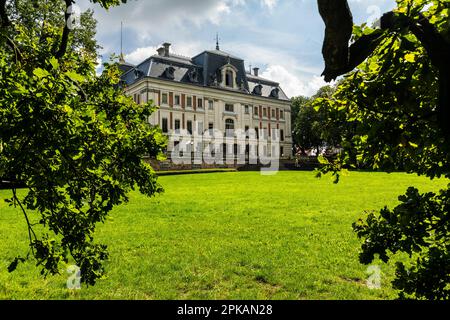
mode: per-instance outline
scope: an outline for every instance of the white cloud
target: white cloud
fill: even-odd
[[[126,53],[124,57],[126,61],[133,64],[137,64],[143,61],[147,58],[155,54],[157,49],[157,47],[151,46],[147,46],[149,47],[144,47],[138,48],[131,52],[131,53],[127,54]]]
[[[289,70],[293,70],[296,72],[317,74],[321,73],[321,66],[311,66],[300,64],[297,58],[286,52],[277,48],[263,45],[256,45],[251,43],[231,42],[226,44],[227,50],[244,59],[247,64],[250,63],[255,66],[264,67],[264,66],[280,64]]]
[[[221,22],[221,20],[231,12],[230,6],[234,5],[233,0],[192,0],[188,1],[182,0],[175,0],[129,1],[127,4],[105,10],[101,8],[97,5],[93,6],[86,0],[80,0],[80,6],[84,9],[90,7],[94,7],[96,19],[102,22],[98,25],[100,34],[116,34],[120,26],[120,21],[123,21],[126,27],[136,31],[143,38],[151,36],[156,30],[160,33],[164,33],[176,31],[179,32],[188,25],[199,28],[206,23],[217,25]]]
[[[141,39],[150,39],[155,32],[158,32],[159,37],[168,37],[172,36],[176,33],[192,32],[192,28],[196,28],[199,30],[207,23],[218,26],[228,17],[232,15],[239,16],[240,10],[244,7],[249,7],[255,4],[272,11],[278,3],[279,0],[175,0],[129,1],[125,4],[105,10],[98,5],[93,5],[87,0],[79,0],[78,5],[84,10],[88,8],[94,8],[96,19],[102,22],[98,25],[99,33],[103,35],[117,35],[120,27],[120,21],[124,22],[126,28],[131,29],[137,33]]]
[[[246,43],[234,42],[226,45],[232,49],[234,54],[244,59],[247,65],[251,64],[255,67],[257,66],[261,68],[261,76],[274,81],[279,82],[281,87],[289,97],[301,95],[309,96],[315,94],[319,88],[327,84],[320,76],[322,70],[322,66],[310,65],[301,62],[297,57],[276,48],[272,48]]]
[[[149,57],[156,54],[156,50],[161,46],[147,46],[145,47],[141,47],[136,49],[129,53],[125,54],[125,60],[133,64],[137,64],[143,61]],[[204,50],[204,49],[200,43],[177,43],[172,45],[170,49],[172,53],[188,57],[192,57]]]
[[[98,56],[96,63],[96,68],[95,66],[96,74],[99,75],[100,75],[102,71],[103,66],[102,61],[103,60],[99,57]]]
[[[279,0],[261,0],[262,5],[267,7],[268,9],[272,10],[276,5],[278,1]]]
[[[263,77],[280,83],[280,85],[284,92],[290,97],[299,96],[299,95],[310,96],[316,93],[318,89],[327,84],[321,77],[315,75],[307,77],[305,77],[302,79],[288,70],[284,67],[280,65],[271,65],[260,75]]]

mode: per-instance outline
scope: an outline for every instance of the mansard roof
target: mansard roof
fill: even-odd
[[[124,61],[120,63],[119,68],[122,72],[123,73],[124,73],[136,67],[135,65],[128,63]]]
[[[165,53],[163,48],[162,53],[151,56],[139,64],[135,66],[123,62],[120,67],[123,72],[121,79],[125,85],[130,85],[146,77],[155,78],[187,84],[213,88],[221,90],[234,91],[250,95],[259,96],[266,98],[282,100],[290,100],[281,88],[279,83],[253,75],[245,70],[244,60],[220,50],[207,50],[191,58],[171,53]],[[236,81],[238,88],[232,89],[219,86],[222,77],[221,70],[225,65],[231,65],[236,73]]]

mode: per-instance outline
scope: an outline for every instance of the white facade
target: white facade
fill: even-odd
[[[145,79],[127,88],[126,93],[134,97],[135,101],[143,103],[151,101],[160,108],[150,116],[149,123],[160,126],[167,135],[177,128],[178,122],[181,129],[188,129],[188,122],[192,123],[192,130],[195,130],[194,125],[197,121],[199,128],[203,127],[203,131],[213,128],[225,132],[226,128],[225,124],[228,119],[233,120],[235,129],[241,129],[245,131],[249,129],[264,129],[268,131],[274,129],[280,129],[280,150],[281,158],[285,159],[290,157],[292,145],[290,101],[275,101],[248,95],[209,88],[203,88],[180,83],[175,83],[157,79]],[[233,105],[233,112],[225,109],[225,105]],[[169,152],[173,147],[173,140],[168,146]],[[167,121],[167,128],[164,122]],[[190,106],[187,104],[192,101]]]

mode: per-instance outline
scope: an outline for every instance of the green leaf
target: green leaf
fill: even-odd
[[[373,61],[371,63],[370,61],[369,67],[370,71],[374,72],[378,71],[379,67],[379,64],[377,62]]]
[[[28,90],[20,83],[16,83],[15,86],[16,86],[16,90],[14,90],[14,93],[20,94],[24,94],[28,93]]]
[[[49,62],[50,62],[50,63],[55,71],[56,70],[59,68],[59,64],[58,60],[54,57],[52,57]]]
[[[317,156],[319,157],[317,158],[320,164],[326,165],[330,163],[329,162],[324,156],[320,155],[321,156]]]
[[[416,55],[413,53],[409,53],[404,56],[404,57],[407,62],[414,63],[416,60]]]
[[[73,81],[76,82],[84,82],[86,80],[85,77],[79,74],[74,71],[69,71],[64,74]]]
[[[49,76],[50,74],[49,72],[41,68],[37,68],[35,69],[34,69],[33,73],[38,79],[42,79]]]

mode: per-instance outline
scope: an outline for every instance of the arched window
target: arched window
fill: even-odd
[[[234,128],[234,120],[230,119],[227,119],[225,122],[225,129],[228,130],[234,130],[235,126]]]
[[[232,71],[231,70],[227,70],[226,73],[225,81],[226,81],[225,85],[228,87],[233,87],[234,83],[233,78],[234,75]]]
[[[228,137],[232,137],[234,136],[234,132],[235,126],[234,120],[230,119],[226,119],[225,124],[225,136]]]
[[[236,80],[238,70],[234,66],[229,63],[220,68],[220,86],[227,88],[236,89],[237,89],[237,78]]]

